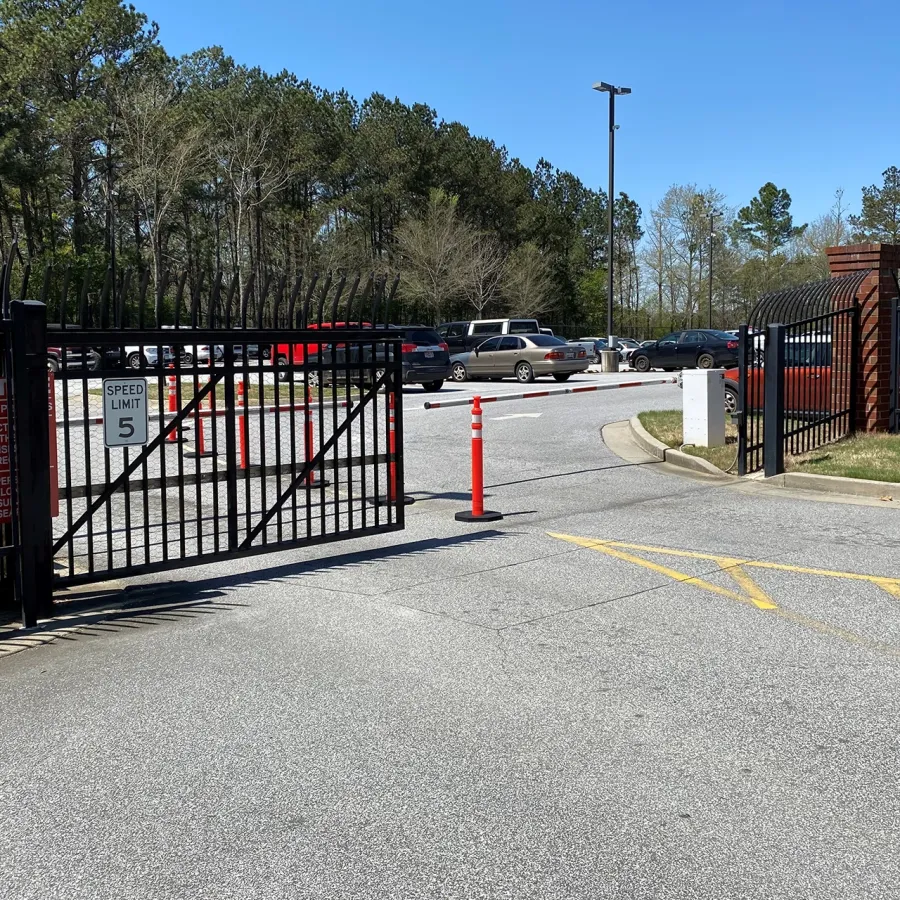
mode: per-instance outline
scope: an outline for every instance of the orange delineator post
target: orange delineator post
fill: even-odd
[[[456,520],[468,522],[479,521],[496,521],[504,518],[500,512],[486,511],[484,507],[483,460],[483,429],[481,400],[480,396],[474,396],[473,401],[471,430],[472,428],[471,449],[472,475],[472,506],[471,511],[463,511],[455,514]]]
[[[195,458],[208,458],[217,455],[215,449],[207,450],[205,446],[205,439],[203,423],[203,401],[201,400],[194,412],[195,428],[197,435],[195,448],[185,455]],[[210,392],[208,403],[211,415],[213,406],[212,395]],[[215,444],[215,436],[213,433],[213,444]],[[215,430],[215,423],[213,420],[212,426]],[[209,383],[208,376],[205,384]]]
[[[177,414],[177,380],[175,375],[171,374],[168,377],[168,410],[170,414]],[[177,442],[179,427],[175,427],[169,433],[167,438],[168,442]],[[174,368],[173,364],[169,364],[169,369]]]
[[[308,465],[314,457],[314,426],[312,421],[311,408],[312,397],[310,388],[307,385],[306,389],[305,422],[305,458]],[[310,469],[306,479],[306,486],[310,488],[315,487],[317,482],[315,469]]]
[[[247,469],[246,425],[246,399],[244,389],[243,378],[238,382],[239,430],[240,460],[240,469]]]
[[[389,452],[390,456],[387,501],[391,503],[395,502],[397,497],[396,476],[396,444],[395,421],[394,395],[392,392],[388,394],[389,418]]]
[[[405,505],[410,505],[415,502],[415,498],[407,495],[399,495],[397,487],[396,440],[395,393],[389,388],[387,392],[388,404],[388,421],[389,425],[388,448],[390,460],[388,466],[388,484],[386,494],[377,498],[374,502],[378,505],[390,505],[399,502]]]

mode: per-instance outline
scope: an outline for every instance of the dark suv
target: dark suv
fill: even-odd
[[[401,349],[402,373],[402,383],[422,384],[426,391],[440,391],[445,379],[450,378],[451,370],[448,345],[435,329],[424,326],[396,326],[397,330],[402,331],[403,341]]]

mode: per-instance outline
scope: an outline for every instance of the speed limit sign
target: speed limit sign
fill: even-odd
[[[105,447],[145,446],[148,442],[148,402],[146,381],[141,378],[104,378],[103,383],[104,416],[103,418]]]

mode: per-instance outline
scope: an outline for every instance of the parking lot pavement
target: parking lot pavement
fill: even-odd
[[[419,898],[893,898],[900,884],[896,834],[900,647],[896,512],[870,505],[839,505],[672,475],[657,464],[623,461],[602,444],[601,428],[644,407],[678,406],[679,390],[667,386],[504,404],[484,414],[487,504],[507,515],[503,522],[470,526],[453,521],[468,486],[468,409],[422,411],[406,417],[407,490],[416,496],[405,533],[332,547],[198,568],[153,579],[136,604],[87,632],[0,661],[4,726],[0,734],[0,895],[12,897]],[[539,418],[505,418],[529,410]]]

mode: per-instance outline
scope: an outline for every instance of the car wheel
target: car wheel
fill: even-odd
[[[725,408],[725,412],[727,416],[731,416],[737,411],[738,405],[738,394],[736,390],[729,385],[725,385],[725,400],[724,404]]]
[[[288,363],[286,357],[279,357],[276,364],[278,368],[277,377],[279,382],[288,382],[292,377],[292,373],[286,369]]]
[[[564,374],[554,374],[553,377],[557,382],[564,382],[568,381],[571,376],[571,373]]]
[[[650,369],[650,361],[648,357],[644,356],[640,356],[635,360],[633,362],[633,367],[638,371],[644,373],[648,372]]]
[[[715,359],[710,353],[703,353],[698,357],[697,366],[701,369],[712,369],[715,365]]]
[[[600,356],[599,353],[595,353],[592,358],[592,364],[596,365],[600,365],[602,361]]]
[[[181,357],[182,365],[193,365],[194,358],[192,354],[188,352],[184,352]]]
[[[128,366],[133,369],[139,369],[141,365],[141,354],[138,352],[133,352],[128,355],[126,362]]]
[[[451,376],[454,381],[459,383],[467,381],[467,371],[462,363],[457,362],[453,366],[451,372]]]
[[[47,367],[49,372],[55,374],[59,372],[60,368],[59,360],[54,356],[48,356],[47,363]]]
[[[532,366],[526,362],[520,362],[516,367],[515,373],[517,380],[521,383],[529,383],[533,382],[535,377]]]
[[[320,377],[318,371],[309,371],[305,373],[304,378],[306,385],[310,388],[320,388]]]
[[[423,386],[424,390],[428,392],[435,392],[440,391],[443,385],[443,380],[439,380],[426,383]]]

